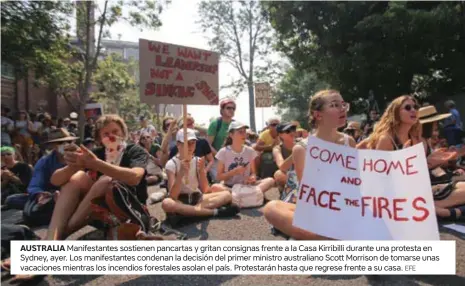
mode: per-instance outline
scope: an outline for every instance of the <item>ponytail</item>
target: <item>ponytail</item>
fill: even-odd
[[[228,136],[225,140],[223,147],[226,147],[232,145],[233,141],[232,142],[232,138],[229,133]]]

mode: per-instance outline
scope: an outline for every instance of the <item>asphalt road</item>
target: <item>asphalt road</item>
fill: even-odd
[[[238,286],[245,285],[328,285],[334,286],[341,285],[401,285],[405,286],[428,285],[465,285],[465,236],[458,233],[441,228],[441,240],[456,240],[457,275],[453,276],[310,276],[279,276],[275,275],[243,276],[141,276],[134,275],[102,276],[77,275],[67,276],[49,276],[31,285],[169,285],[207,285],[211,286],[224,285]],[[211,219],[186,226],[180,229],[187,233],[189,240],[279,240],[284,238],[272,236],[268,224],[262,215],[261,209],[242,210],[238,218],[230,219]],[[90,227],[85,228],[68,239],[100,239],[100,234]],[[160,204],[150,206],[151,213],[162,219],[164,215],[160,208]],[[277,190],[267,196],[271,199],[277,197]],[[2,285],[11,285],[8,279],[2,279]],[[37,230],[38,235],[43,235],[46,230]]]

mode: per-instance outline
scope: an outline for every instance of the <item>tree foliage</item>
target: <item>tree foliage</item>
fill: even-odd
[[[302,72],[296,69],[292,68],[287,71],[285,75],[279,83],[273,95],[273,105],[277,107],[283,121],[288,122],[294,120],[298,120],[304,128],[308,128],[308,115],[307,113],[310,96],[320,89],[324,89],[328,87],[326,83],[318,79],[315,72]]]
[[[271,29],[267,17],[262,13],[259,1],[202,1],[199,6],[198,10],[200,18],[199,23],[204,32],[210,33],[209,42],[210,47],[221,55],[221,60],[230,64],[236,69],[240,78],[221,88],[232,88],[235,97],[247,87],[249,96],[250,118],[251,129],[255,130],[255,108],[253,88],[255,81],[271,81],[276,72],[270,58],[272,41],[271,34]]]
[[[413,92],[426,92],[430,94],[443,94],[455,92],[465,89],[463,78],[465,71],[465,2],[370,2],[264,2],[263,6],[270,18],[271,23],[277,33],[277,48],[287,55],[298,70],[305,71],[315,71],[319,77],[343,92],[344,97],[349,100],[368,96],[370,89],[374,92],[376,99],[382,102],[387,101],[402,94]]]
[[[63,53],[57,53],[65,48],[67,41],[67,33],[69,29],[69,23],[67,19],[72,13],[72,5],[70,2],[58,1],[2,1],[1,8],[1,54],[2,60],[12,65],[15,69],[18,78],[24,77],[28,69],[35,69],[39,72],[50,69],[60,57]],[[51,53],[52,49],[55,53]]]

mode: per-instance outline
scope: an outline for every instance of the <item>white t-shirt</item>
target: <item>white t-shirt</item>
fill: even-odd
[[[244,184],[246,180],[251,174],[251,165],[253,161],[257,156],[257,152],[252,148],[244,145],[242,150],[239,154],[232,150],[231,146],[224,147],[217,153],[216,158],[223,163],[225,168],[224,172],[228,172],[234,169],[239,166],[246,166],[246,171],[242,174],[236,175],[232,177],[225,181],[226,185],[231,187],[236,184]]]
[[[188,184],[186,185],[185,176],[183,179],[183,183],[181,187],[181,194],[189,194],[200,191],[199,189],[198,172],[197,167],[198,157],[194,157],[190,162],[190,165],[188,178]],[[181,165],[182,164],[179,158],[175,156],[166,163],[165,170],[172,172],[176,176],[180,173]]]

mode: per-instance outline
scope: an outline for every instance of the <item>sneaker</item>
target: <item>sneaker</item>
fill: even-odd
[[[218,217],[231,217],[236,215],[240,210],[238,206],[234,205],[229,205],[231,206],[225,206],[218,208],[217,218]]]
[[[154,204],[159,202],[163,200],[166,197],[167,193],[166,191],[159,191],[152,193],[149,197],[148,204]]]

